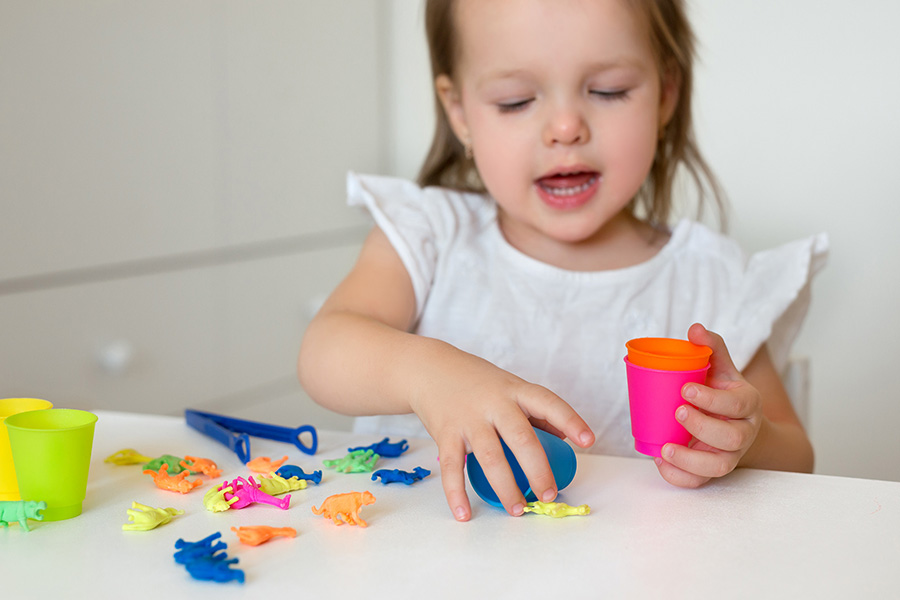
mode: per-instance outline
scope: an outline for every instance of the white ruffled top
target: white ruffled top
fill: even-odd
[[[686,337],[689,326],[697,321],[723,336],[737,368],[742,370],[765,342],[778,369],[783,366],[810,304],[809,283],[826,261],[829,239],[823,233],[747,257],[735,242],[694,221],[682,220],[672,230],[669,242],[650,260],[627,268],[592,272],[564,270],[533,259],[508,244],[499,229],[495,203],[487,196],[434,187],[422,188],[405,179],[348,174],[348,204],[366,208],[403,260],[415,290],[418,320],[414,332],[439,339],[486,359],[524,379],[551,389],[576,409],[598,436],[592,452],[636,457],[631,436],[624,361],[626,341],[639,337]],[[384,415],[357,418],[356,431],[389,435],[428,435],[415,415]]]

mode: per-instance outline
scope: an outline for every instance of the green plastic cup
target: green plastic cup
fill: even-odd
[[[45,521],[55,521],[67,519],[80,515],[86,492],[94,431],[97,416],[89,412],[72,409],[49,409],[21,413],[7,417],[6,422],[20,493],[22,500],[45,501],[48,507],[43,511]]]
[[[46,400],[31,398],[2,398],[0,402],[0,501],[18,501],[20,497],[12,455],[5,421],[7,417],[22,412],[47,409],[52,408],[53,404]]]

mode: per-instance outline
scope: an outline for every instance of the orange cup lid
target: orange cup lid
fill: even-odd
[[[710,347],[694,344],[686,340],[667,338],[638,338],[628,341],[626,345],[629,362],[642,367],[659,370],[682,371],[701,369],[708,364],[712,351]]]

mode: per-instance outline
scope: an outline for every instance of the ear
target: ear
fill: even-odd
[[[435,80],[435,90],[447,116],[451,127],[458,140],[464,145],[469,141],[469,132],[461,99],[461,92],[450,77],[445,74],[441,74]]]
[[[668,124],[674,114],[679,101],[681,88],[681,71],[674,65],[670,65],[662,75],[660,95],[659,126],[661,130]]]

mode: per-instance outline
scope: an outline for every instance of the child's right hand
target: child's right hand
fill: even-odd
[[[450,507],[458,521],[468,521],[472,513],[465,489],[464,465],[467,451],[474,451],[501,503],[511,515],[522,515],[525,500],[515,483],[500,443],[501,436],[515,455],[539,499],[549,501],[556,496],[555,480],[531,424],[558,435],[568,437],[581,447],[589,447],[595,440],[590,428],[568,404],[545,388],[529,383],[480,358],[439,340],[409,333],[417,317],[415,295],[407,270],[384,233],[375,227],[367,240],[352,271],[329,297],[305,333],[298,363],[300,379],[310,396],[325,407],[346,414],[399,414],[415,412],[439,447],[443,487]]]
[[[438,445],[443,486],[448,505],[458,521],[467,521],[472,514],[466,491],[464,469],[467,451],[473,451],[498,498],[509,514],[516,516],[523,514],[526,500],[516,484],[500,443],[501,437],[516,457],[538,499],[546,502],[554,500],[558,492],[548,461],[532,425],[569,439],[579,446],[588,447],[594,443],[594,435],[586,423],[566,402],[544,387],[526,382],[486,361],[435,340],[431,349],[441,355],[432,357],[433,368],[421,374],[411,406]]]

